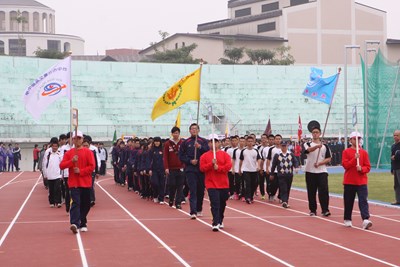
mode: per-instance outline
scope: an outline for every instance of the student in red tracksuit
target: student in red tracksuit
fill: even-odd
[[[220,149],[220,143],[217,134],[209,135],[209,147],[213,149],[203,154],[200,158],[200,171],[204,172],[205,176],[205,186],[208,192],[213,219],[212,226],[212,231],[217,231],[224,227],[223,222],[226,203],[229,197],[229,182],[228,173],[232,167],[232,163],[229,154],[221,150]],[[214,149],[212,143],[213,138],[215,143]],[[213,157],[215,152],[215,158]]]
[[[357,154],[356,137],[361,141],[361,135],[357,132],[352,132],[350,135],[350,139],[351,147],[344,150],[342,156],[342,165],[345,170],[343,183],[344,187],[344,225],[347,227],[352,227],[352,212],[356,193],[358,197],[358,203],[362,220],[362,229],[368,229],[372,226],[372,222],[368,219],[370,218],[368,200],[368,189],[367,185],[368,181],[367,173],[370,173],[371,166],[368,153],[360,147]],[[357,158],[359,162],[357,166]]]
[[[68,168],[69,172],[68,186],[70,190],[70,194],[72,202],[70,209],[70,222],[71,224],[70,229],[75,235],[78,231],[78,226],[82,232],[87,232],[87,215],[90,209],[90,196],[92,184],[92,173],[95,168],[95,161],[92,151],[82,146],[83,140],[83,135],[81,131],[73,132],[73,142],[76,147],[66,152],[60,164],[60,169],[64,169]]]

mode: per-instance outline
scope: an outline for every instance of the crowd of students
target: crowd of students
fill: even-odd
[[[333,160],[330,146],[319,139],[321,132],[318,128],[312,130],[312,138],[299,145],[282,139],[282,135],[262,134],[259,143],[254,134],[241,137],[233,136],[221,140],[216,134],[203,139],[199,134],[200,128],[198,124],[192,124],[189,129],[190,137],[183,140],[180,136],[180,129],[176,127],[171,128],[171,138],[163,140],[159,137],[141,139],[137,138],[128,139],[126,143],[121,138],[114,144],[110,152],[115,184],[139,195],[142,199],[151,200],[158,204],[166,204],[179,210],[189,200],[191,220],[203,216],[203,200],[206,189],[210,200],[213,220],[212,227],[214,232],[223,228],[224,210],[228,199],[239,201],[252,205],[255,197],[272,202],[279,202],[283,208],[289,208],[290,192],[294,173],[298,170],[303,158],[307,158],[304,169],[305,173],[310,216],[317,216],[317,194],[320,202],[322,216],[330,216],[327,166]],[[80,210],[82,217],[79,221],[75,211],[73,220],[71,215],[71,229],[75,234],[78,230],[87,231],[86,217],[90,209],[96,202],[94,186],[96,179],[106,171],[107,152],[102,143],[93,143],[91,137],[80,134],[74,137],[74,147],[69,144],[69,134],[51,139],[48,147],[39,152],[39,166],[43,174],[44,185],[49,191],[49,206],[61,208],[64,202],[67,213],[71,211],[71,203],[76,206],[76,201],[70,201],[72,192],[84,201],[78,201],[85,207]],[[366,175],[370,169],[367,152],[357,153],[343,153],[347,158],[342,160],[345,171],[345,226],[351,226],[351,213],[356,192],[362,199],[362,228],[367,229],[373,224],[369,221],[366,181]],[[89,150],[93,162],[87,162],[90,173],[77,166],[78,159],[72,153],[78,154]],[[77,194],[76,180],[82,179],[81,174],[91,181],[85,181]],[[362,159],[361,167],[355,164],[357,157]],[[78,150],[75,145],[81,138],[82,142]],[[363,191],[358,191],[359,186],[363,186]],[[67,163],[64,156],[69,153]],[[70,182],[71,174],[75,182]],[[76,184],[71,188],[71,183]]]

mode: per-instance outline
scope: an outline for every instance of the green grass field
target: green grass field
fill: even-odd
[[[375,200],[389,203],[394,201],[394,191],[393,187],[394,183],[393,176],[390,172],[387,173],[372,173],[368,174],[368,180],[369,200]],[[328,181],[329,179],[329,189],[330,193],[343,194],[343,187],[342,183],[343,179],[343,174],[329,174]],[[306,188],[305,181],[305,174],[298,174],[294,176],[292,187]]]

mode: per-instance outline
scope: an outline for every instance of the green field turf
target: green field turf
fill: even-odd
[[[389,203],[394,201],[394,191],[393,187],[394,183],[393,176],[390,172],[386,173],[368,173],[368,180],[369,200],[373,200],[385,202],[389,202]],[[330,193],[343,194],[343,187],[342,183],[343,179],[343,174],[329,174],[328,181],[329,179],[329,189]],[[305,174],[298,174],[294,176],[292,187],[306,188],[305,181]]]

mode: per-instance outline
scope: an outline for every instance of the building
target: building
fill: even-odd
[[[176,34],[142,51],[140,55],[149,56],[162,47],[169,49],[177,48],[197,42],[198,47],[193,53],[194,58],[202,58],[211,64],[219,64],[219,58],[223,57],[223,52],[227,49],[234,47],[244,47],[252,49],[270,49],[285,45],[291,47],[290,54],[294,56],[297,64],[313,64],[322,65],[343,64],[344,58],[344,45],[357,44],[361,46],[360,53],[364,52],[366,40],[376,40],[380,42],[379,48],[390,60],[395,61],[400,58],[400,40],[387,39],[386,12],[358,3],[353,0],[337,0],[333,1],[319,0],[229,0],[228,5],[228,18],[221,20],[199,24],[197,28],[199,34]],[[360,62],[355,49],[348,60],[352,65]],[[374,55],[368,52],[371,62]]]
[[[0,54],[14,56],[34,56],[34,52],[39,48],[44,49],[62,52],[73,51],[74,54],[84,54],[84,41],[81,37],[70,35],[60,34],[56,34],[55,23],[55,10],[40,3],[32,0],[0,0]]]

